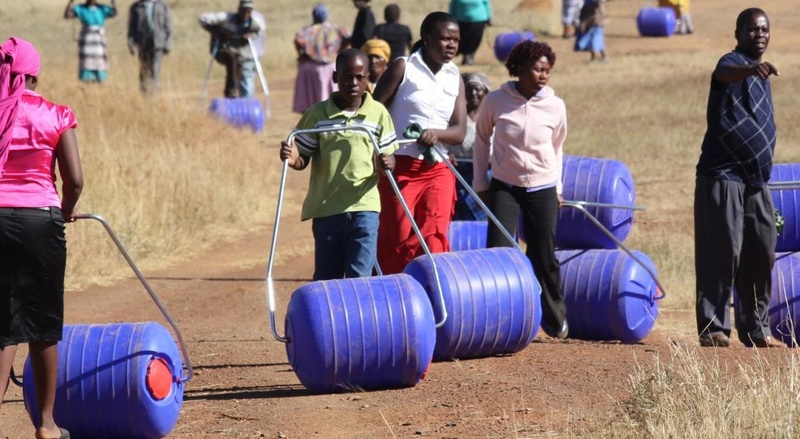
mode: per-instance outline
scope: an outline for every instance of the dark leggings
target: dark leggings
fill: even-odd
[[[526,255],[531,263],[537,279],[542,289],[543,322],[551,328],[560,328],[566,317],[566,307],[561,294],[560,265],[555,256],[555,241],[558,206],[557,192],[555,187],[529,192],[526,188],[510,186],[493,178],[490,185],[488,206],[503,226],[512,236],[516,234],[522,211],[522,224],[527,244]],[[513,246],[491,220],[488,227],[487,247]]]

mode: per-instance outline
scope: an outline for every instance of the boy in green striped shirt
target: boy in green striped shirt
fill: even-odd
[[[356,128],[349,130],[297,134],[294,144],[282,143],[279,157],[295,170],[303,170],[311,163],[309,188],[302,210],[302,220],[312,219],[312,229],[315,241],[315,265],[314,280],[320,280],[370,276],[376,258],[380,205],[380,199],[377,187],[380,171],[394,168],[394,152],[397,148],[395,131],[390,115],[384,106],[365,92],[368,81],[368,57],[358,49],[345,49],[337,55],[334,79],[340,89],[328,99],[313,105],[304,114],[295,128],[299,130],[351,127]],[[378,143],[381,154],[377,156],[372,138]]]

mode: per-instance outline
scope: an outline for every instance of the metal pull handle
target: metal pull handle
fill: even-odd
[[[285,343],[289,341],[286,337],[279,334],[276,328],[275,309],[276,311],[274,286],[272,274],[273,272],[274,260],[285,188],[286,177],[288,169],[288,161],[284,159],[282,169],[272,238],[266,278],[267,298],[270,314],[271,331],[276,340]],[[423,249],[430,261],[438,294],[438,299],[440,303],[442,312],[441,320],[436,323],[436,328],[443,326],[448,316],[440,281],[439,273],[432,255],[399,189],[391,171],[387,169],[385,172],[402,206]],[[369,138],[375,150],[376,154],[381,155],[381,150],[373,134],[366,126],[347,126],[305,129],[292,131],[286,140],[290,145],[298,134],[307,134],[346,131],[359,131],[365,133]]]
[[[265,75],[259,58],[256,50],[253,43],[252,38],[248,38],[248,44],[255,63],[256,69],[259,76],[260,82],[265,98],[265,121],[271,117],[270,94]]]
[[[624,251],[646,271],[655,282],[661,295],[656,297],[652,300],[663,300],[666,296],[666,292],[662,285],[653,271],[646,265],[610,231],[593,215],[584,207],[588,205],[602,207],[626,208],[632,210],[644,210],[644,207],[630,206],[622,206],[602,203],[598,203],[569,201],[565,200],[561,206],[575,208],[581,212],[605,234],[620,248]]]
[[[660,300],[667,296],[656,275],[595,217],[591,213],[586,210],[586,206],[594,207],[626,209],[640,211],[644,211],[646,207],[640,206],[630,206],[604,203],[580,201],[569,201],[565,200],[561,206],[576,208],[586,216],[605,234],[619,247],[622,249],[641,266],[646,270],[656,283],[659,289],[660,295],[654,298],[654,300]],[[521,250],[516,238],[512,237],[510,233],[501,225],[499,221],[471,187],[450,162],[445,154],[436,145],[434,148],[436,152],[443,160],[454,174],[458,180],[469,193],[498,228],[517,250]],[[414,142],[417,140],[405,140],[401,143],[409,143]]]
[[[177,325],[159,298],[137,266],[107,221],[102,216],[95,214],[78,214],[75,219],[90,219],[95,220],[101,223],[131,268],[167,321],[175,333],[180,347],[186,369],[186,375],[179,379],[179,382],[187,382],[193,378],[193,371],[186,346],[181,332]]]

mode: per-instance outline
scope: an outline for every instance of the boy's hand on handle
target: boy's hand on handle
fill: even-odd
[[[766,79],[771,75],[780,76],[779,72],[775,66],[769,62],[763,62],[754,66],[754,75],[762,79]]]
[[[280,159],[287,162],[290,167],[297,169],[298,164],[299,160],[299,154],[295,146],[288,143],[282,140],[281,144],[280,155]]]
[[[385,155],[387,154],[381,154],[379,157],[381,164],[382,169],[392,171],[394,170],[396,161],[394,154]]]

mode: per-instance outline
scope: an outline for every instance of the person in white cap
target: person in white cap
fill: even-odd
[[[255,76],[256,72],[255,61],[247,39],[256,36],[267,27],[261,14],[254,13],[254,0],[240,0],[237,12],[209,12],[201,14],[199,18],[200,25],[212,35],[211,50],[218,62],[226,67],[226,78],[224,96],[230,98],[238,98],[252,97],[255,92]]]

